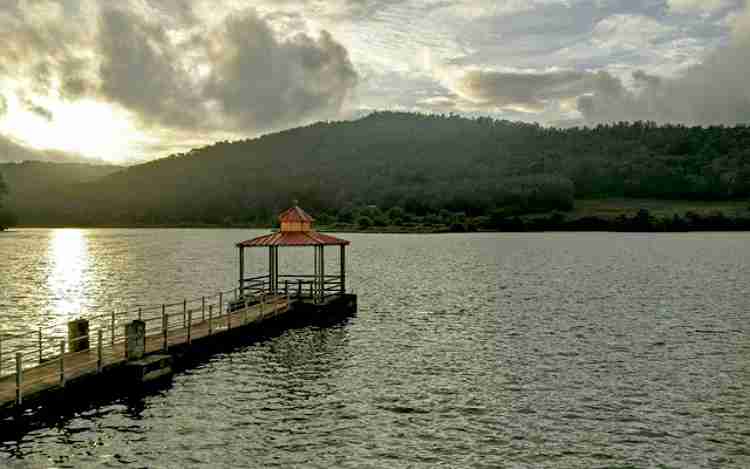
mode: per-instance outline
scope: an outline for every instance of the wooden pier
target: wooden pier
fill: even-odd
[[[41,406],[66,405],[68,397],[96,394],[113,387],[126,390],[151,379],[171,374],[174,362],[198,353],[208,345],[252,338],[267,325],[286,321],[322,319],[356,313],[357,297],[345,291],[345,248],[350,242],[312,231],[312,218],[296,206],[280,215],[282,231],[238,243],[240,276],[237,288],[190,300],[82,318],[67,324],[67,335],[60,327],[14,335],[0,335],[0,414]],[[315,273],[311,275],[280,275],[278,269],[279,246],[315,246]],[[244,248],[269,247],[269,271],[265,275],[245,277]],[[324,275],[324,246],[340,246],[340,275]]]

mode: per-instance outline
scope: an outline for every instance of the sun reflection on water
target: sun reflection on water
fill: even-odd
[[[57,317],[63,319],[80,316],[84,312],[87,303],[86,286],[90,268],[90,262],[87,236],[83,230],[73,229],[57,229],[52,231],[48,248],[50,263],[50,270],[47,280],[47,286],[50,293],[50,310]]]

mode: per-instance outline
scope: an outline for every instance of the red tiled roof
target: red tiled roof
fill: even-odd
[[[329,245],[350,245],[349,241],[313,231],[297,231],[293,232],[277,232],[241,242],[236,245],[239,247],[257,247],[280,246],[306,246]]]
[[[315,220],[301,208],[295,205],[295,206],[288,209],[279,215],[279,221],[286,222],[309,222],[311,223]]]

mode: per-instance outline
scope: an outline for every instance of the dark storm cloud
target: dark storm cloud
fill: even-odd
[[[162,25],[153,24],[137,14],[120,7],[106,7],[101,10],[99,29],[99,52],[102,59],[99,74],[101,82],[99,93],[104,97],[136,113],[145,123],[181,127],[194,127],[201,121],[201,104],[188,79],[188,72],[180,66],[179,51],[170,41]]]
[[[346,50],[324,30],[317,39],[300,33],[287,40],[279,40],[267,22],[252,11],[230,16],[219,29],[197,35],[180,45],[172,44],[162,26],[153,25],[133,12],[117,8],[102,10],[100,31],[100,51],[103,59],[100,74],[101,94],[135,112],[146,122],[175,127],[195,128],[207,125],[207,105],[217,103],[225,116],[237,129],[255,131],[299,123],[308,118],[320,118],[335,115],[358,80]],[[186,50],[196,54],[205,54],[211,69],[204,81],[191,79],[193,71],[181,65],[180,56]]]
[[[252,11],[239,15],[231,16],[221,29],[210,36],[208,47],[212,69],[205,91],[206,97],[217,101],[227,115],[235,119],[239,125],[259,129],[271,128],[314,117],[335,115],[357,82],[358,76],[344,47],[336,41],[324,30],[317,39],[300,33],[285,41],[279,41],[267,23]]]

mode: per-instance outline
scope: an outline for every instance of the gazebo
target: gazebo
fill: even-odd
[[[316,232],[312,227],[314,219],[301,208],[296,204],[279,215],[280,231],[238,243],[239,257],[239,290],[242,298],[255,297],[265,294],[283,294],[302,299],[308,299],[315,303],[324,303],[328,297],[342,295],[346,293],[346,247],[351,242],[336,237]],[[279,274],[279,251],[279,247],[314,247],[314,275],[293,274]],[[263,248],[268,247],[268,274],[245,278],[245,248]],[[326,246],[340,246],[340,271],[338,275],[326,275],[324,258]]]

